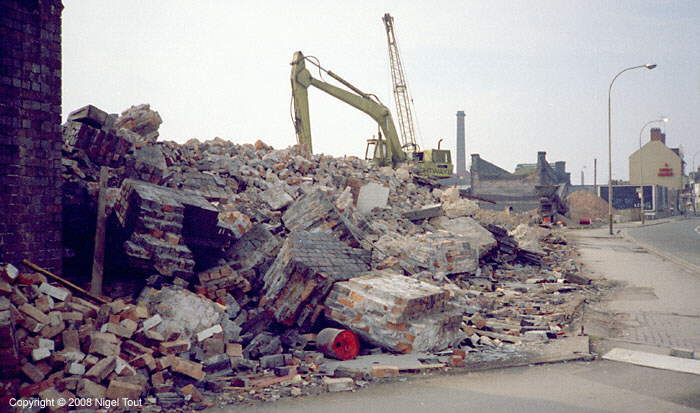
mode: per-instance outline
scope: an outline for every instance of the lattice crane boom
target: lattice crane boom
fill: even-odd
[[[401,143],[403,148],[407,150],[417,150],[416,135],[415,131],[413,102],[410,96],[404,71],[399,52],[394,30],[394,18],[387,12],[382,19],[384,23],[387,35],[390,67],[393,85],[393,91],[395,102],[398,121],[401,133]]]

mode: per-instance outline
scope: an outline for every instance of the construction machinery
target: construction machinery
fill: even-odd
[[[393,85],[393,92],[396,108],[396,112],[401,133],[402,141],[402,147],[406,150],[417,150],[414,116],[413,102],[409,92],[402,62],[400,56],[397,42],[394,31],[394,19],[388,12],[381,18],[384,23],[387,36],[390,69]]]
[[[449,174],[444,174],[445,171],[440,171],[439,177],[450,177],[452,173],[451,157],[449,150],[440,150],[438,142],[438,149],[428,150],[421,151],[419,146],[416,141],[415,112],[413,105],[413,100],[410,94],[405,73],[399,51],[398,43],[394,31],[394,19],[389,13],[385,13],[382,18],[387,36],[390,72],[392,79],[393,92],[395,103],[397,116],[401,133],[401,137],[402,149],[410,153],[415,153],[417,157],[429,155],[432,160],[449,163]]]
[[[449,177],[452,173],[452,166],[449,150],[422,150],[404,151],[389,109],[374,95],[362,91],[333,72],[322,67],[316,58],[309,56],[304,56],[300,50],[294,53],[292,64],[291,79],[293,106],[293,120],[298,142],[303,153],[308,154],[312,153],[312,146],[308,94],[308,87],[313,86],[367,114],[378,123],[378,131],[377,138],[367,139],[366,158],[372,153],[372,160],[382,166],[390,165],[395,167],[403,163],[408,162],[416,166],[420,175],[437,178]],[[320,77],[325,74],[339,82],[349,90],[331,84],[325,81],[313,77],[306,67],[306,61],[318,68]]]

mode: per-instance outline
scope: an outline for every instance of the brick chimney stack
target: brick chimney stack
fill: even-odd
[[[660,128],[651,128],[650,133],[650,140],[653,141],[659,141],[665,145],[666,143],[666,137],[665,133],[662,133]]]

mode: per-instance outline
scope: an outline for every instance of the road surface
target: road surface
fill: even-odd
[[[628,234],[640,242],[660,251],[680,258],[700,268],[700,218],[690,218],[654,225],[627,229]]]

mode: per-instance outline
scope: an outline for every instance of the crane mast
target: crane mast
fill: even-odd
[[[406,79],[398,48],[393,26],[394,18],[387,12],[382,19],[384,23],[387,35],[390,67],[393,85],[393,91],[396,107],[398,121],[401,132],[401,141],[402,147],[406,150],[413,151],[418,150],[415,136],[413,103],[408,90]]]

